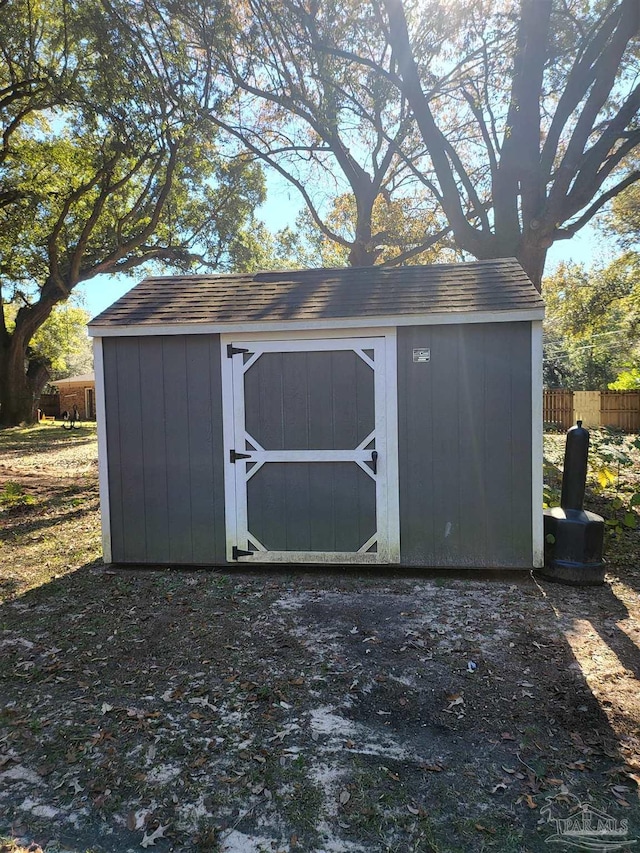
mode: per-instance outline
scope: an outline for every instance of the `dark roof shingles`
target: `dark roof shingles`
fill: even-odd
[[[371,317],[461,312],[518,310],[544,307],[540,295],[514,258],[466,263],[386,268],[379,267],[268,272],[209,276],[174,276],[147,278],[90,322],[92,326],[149,325],[284,321]]]

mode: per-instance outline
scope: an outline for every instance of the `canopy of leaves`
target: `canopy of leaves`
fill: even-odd
[[[616,238],[622,247],[629,249],[638,246],[640,242],[640,184],[635,183],[614,199],[612,204],[610,213],[606,221],[606,230]]]
[[[91,372],[93,368],[93,358],[91,341],[87,333],[87,324],[90,318],[89,313],[81,307],[68,302],[54,307],[49,317],[33,336],[30,346],[30,351],[50,364],[51,379],[60,379]],[[5,314],[8,330],[12,331],[19,306],[15,302],[4,305]]]
[[[544,378],[546,387],[566,387],[575,390],[604,390],[628,367],[639,365],[640,321],[640,260],[637,254],[627,253],[603,269],[588,270],[581,264],[562,264],[543,280],[543,294],[546,304],[546,315],[544,323]]]
[[[228,269],[234,265],[234,250],[247,254],[242,238],[265,194],[261,168],[246,157],[231,154],[220,147],[210,120],[202,115],[184,76],[184,41],[176,30],[169,42],[155,39],[142,4],[129,3],[117,8],[106,0],[7,0],[0,19],[0,308],[18,297],[21,306],[10,329],[0,309],[0,413],[3,419],[18,417],[37,388],[14,391],[25,379],[19,377],[30,341],[58,303],[67,299],[76,285],[99,274],[128,272],[146,263],[167,263],[178,269]]]

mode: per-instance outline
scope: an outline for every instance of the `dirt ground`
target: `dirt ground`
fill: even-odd
[[[586,809],[608,817],[622,852],[640,846],[640,621],[640,573],[637,568],[637,532],[631,531],[608,553],[610,572],[602,588],[568,588],[520,574],[471,575],[298,571],[112,571],[101,566],[99,547],[95,435],[88,427],[73,434],[51,426],[0,433],[0,496],[10,482],[22,488],[24,500],[0,511],[0,792],[0,852],[34,844],[51,853],[126,853],[140,849],[250,853],[281,851],[416,851],[423,852],[572,850],[563,820]]]

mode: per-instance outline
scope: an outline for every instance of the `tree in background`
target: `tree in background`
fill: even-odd
[[[268,166],[295,188],[306,205],[309,225],[325,246],[327,255],[356,266],[404,263],[438,247],[448,230],[432,192],[430,177],[421,165],[425,158],[424,145],[416,133],[408,102],[398,92],[390,49],[368,6],[346,0],[308,3],[304,0],[185,0],[180,3],[145,0],[148,15],[154,16],[154,32],[183,27],[190,43],[191,80],[200,82],[197,100],[204,105],[211,120],[237,140],[239,147]],[[420,210],[409,227],[395,216],[380,217],[384,207]],[[367,63],[353,63],[350,53],[356,45],[367,47]],[[348,212],[348,228],[338,213],[338,207]],[[207,66],[210,74],[194,74]]]
[[[388,248],[398,248],[386,230],[375,228],[375,209],[381,199],[406,200],[423,211],[423,241],[386,254],[386,264],[405,261],[440,243],[449,228],[457,249],[479,259],[516,256],[539,288],[548,249],[555,241],[572,237],[608,203],[640,177],[628,164],[640,143],[637,33],[640,25],[640,4],[635,0],[467,0],[455,2],[400,0],[311,0],[187,0],[177,5],[166,0],[153,6],[156,15],[184,27],[192,43],[190,65],[211,68],[202,104],[214,104],[210,114],[247,150],[287,179],[299,192],[317,229],[356,265],[378,263]],[[352,233],[347,235],[331,221],[333,200],[348,193],[354,214]],[[210,84],[213,79],[221,88],[226,110],[219,112],[220,92]]]
[[[640,262],[636,253],[627,253],[604,268],[589,270],[579,264],[562,264],[550,275],[543,280],[543,294],[546,304],[546,315],[544,323],[544,378],[546,387],[564,387],[576,390],[603,390],[611,386],[622,373],[639,366],[640,324]]]
[[[37,0],[9,0],[4,6],[0,26],[0,290],[0,425],[11,425],[34,419],[38,396],[49,375],[50,361],[31,344],[56,305],[66,301],[77,284],[102,273],[127,272],[149,262],[165,261],[182,270],[204,263],[210,269],[232,267],[234,249],[244,253],[243,232],[251,227],[253,209],[265,198],[261,169],[242,157],[224,158],[217,148],[210,122],[205,122],[180,89],[181,48],[176,44],[173,54],[155,52],[136,38],[136,32],[97,0],[67,0],[46,4]],[[11,325],[4,311],[7,303],[20,305]]]
[[[93,354],[91,341],[87,332],[87,325],[90,319],[89,313],[81,307],[68,302],[55,305],[48,318],[32,337],[28,353],[30,357],[39,359],[46,363],[52,380],[66,378],[91,372],[93,368]],[[16,302],[4,304],[4,319],[9,332],[13,331],[17,314],[20,306]]]
[[[557,240],[570,238],[613,198],[640,178],[639,170],[626,170],[629,155],[640,145],[640,85],[638,81],[640,5],[636,0],[562,0],[464,0],[447,6],[456,23],[441,45],[440,84],[434,87],[434,59],[423,54],[424,33],[442,4],[384,0],[386,30],[397,68],[401,92],[411,108],[432,165],[434,186],[458,247],[477,258],[516,256],[535,284],[540,287],[547,250]]]

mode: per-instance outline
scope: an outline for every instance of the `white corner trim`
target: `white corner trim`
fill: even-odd
[[[534,568],[541,568],[544,563],[543,481],[543,341],[542,320],[531,323],[531,333],[532,413],[532,556]]]
[[[93,343],[95,379],[95,398],[98,444],[99,491],[100,499],[103,559],[106,565],[112,562],[110,509],[110,502],[108,472],[108,461],[104,364],[102,338],[95,337]]]
[[[497,311],[478,311],[391,315],[376,317],[360,317],[283,321],[255,321],[204,323],[183,323],[88,326],[90,337],[125,337],[203,334],[237,334],[277,332],[291,333],[309,331],[377,329],[383,327],[392,327],[422,325],[450,325],[543,320],[544,308],[528,308],[524,309]]]

